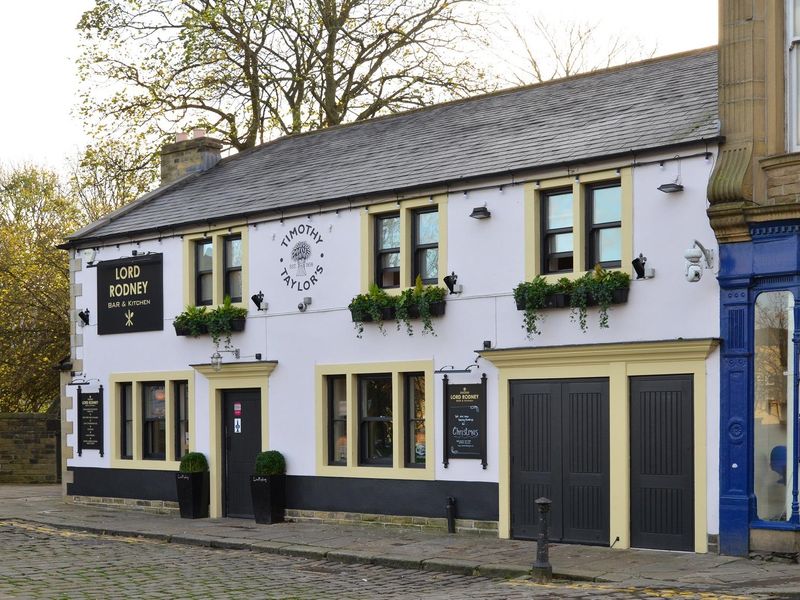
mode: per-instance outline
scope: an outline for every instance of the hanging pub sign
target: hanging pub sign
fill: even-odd
[[[77,444],[78,456],[82,455],[82,450],[98,450],[103,457],[103,389],[102,384],[97,392],[84,392],[78,386],[78,437]]]
[[[446,443],[443,463],[446,468],[450,458],[467,459],[480,459],[484,470],[487,466],[486,453],[486,375],[483,373],[480,384],[449,384],[447,375],[444,376],[444,415],[445,437]]]
[[[98,335],[163,330],[163,273],[162,254],[148,254],[101,262],[97,264],[97,304],[98,310],[97,325]]]

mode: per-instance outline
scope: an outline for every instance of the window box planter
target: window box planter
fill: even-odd
[[[173,325],[177,336],[193,336],[192,330],[189,326],[181,324],[174,320]],[[204,335],[208,333],[207,325],[201,325],[198,329],[198,335]]]
[[[430,305],[430,317],[439,317],[445,314],[446,301],[442,300],[433,302]],[[421,318],[419,306],[411,306],[408,310],[408,318],[415,319]]]
[[[612,294],[612,304],[622,304],[627,303],[629,294],[629,288],[615,289]]]
[[[231,320],[231,332],[243,332],[245,329],[246,321],[246,317],[238,317]]]
[[[372,315],[368,312],[361,311],[357,309],[350,308],[351,316],[353,322],[373,322]],[[380,312],[382,321],[389,321],[395,318],[396,311],[395,307],[384,307]]]

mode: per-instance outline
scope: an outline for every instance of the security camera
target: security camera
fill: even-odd
[[[689,282],[697,282],[701,279],[702,275],[702,268],[698,265],[692,264],[687,267],[686,274],[686,280]]]
[[[695,239],[693,245],[684,252],[684,256],[686,263],[685,277],[688,282],[699,282],[702,276],[703,266],[707,269],[713,268],[713,259],[714,255],[713,250],[708,250]]]

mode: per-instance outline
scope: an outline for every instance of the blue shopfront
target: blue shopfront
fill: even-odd
[[[720,550],[723,554],[746,555],[753,547],[753,538],[759,536],[792,543],[800,529],[800,513],[798,503],[798,360],[800,343],[800,221],[757,224],[750,225],[751,241],[720,245],[720,263],[722,359],[720,397]]]

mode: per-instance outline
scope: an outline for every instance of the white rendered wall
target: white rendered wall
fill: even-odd
[[[448,364],[461,368],[473,362],[485,339],[497,348],[708,338],[719,336],[719,306],[716,270],[706,272],[699,283],[685,281],[683,252],[696,240],[718,252],[706,215],[705,188],[714,162],[701,157],[681,160],[682,193],[664,194],[655,188],[676,178],[676,161],[633,168],[633,251],[645,253],[657,276],[652,280],[632,282],[629,303],[610,308],[610,328],[598,329],[596,311],[590,310],[588,332],[584,333],[570,319],[569,309],[545,311],[541,335],[528,341],[510,292],[524,277],[524,213],[522,184],[448,195],[448,268],[457,272],[464,293],[448,298],[445,317],[433,320],[437,336],[415,334],[411,338],[388,323],[385,337],[369,324],[358,340],[346,306],[360,290],[361,208],[261,224],[249,227],[249,296],[262,290],[270,310],[257,313],[250,301],[246,332],[234,335],[233,344],[241,350],[243,362],[259,352],[264,360],[279,361],[269,380],[269,445],[284,452],[292,475],[312,475],[316,473],[315,394],[314,365],[431,359],[436,369]],[[171,319],[183,309],[183,242],[178,236],[133,244],[111,245],[100,249],[96,261],[130,256],[132,250],[164,253],[164,331],[98,336],[96,332],[96,269],[84,268],[75,275],[82,290],[75,307],[91,309],[92,323],[82,329],[83,343],[75,358],[84,359],[84,376],[104,384],[108,401],[109,376],[114,373],[191,370],[190,364],[208,363],[214,349],[208,336],[197,339],[175,336]],[[428,458],[436,463],[436,479],[498,482],[498,373],[487,361],[479,360],[480,370],[469,375],[452,375],[451,382],[476,382],[482,370],[488,377],[488,468],[484,471],[476,460],[452,460],[447,470],[441,465],[442,379],[435,380],[435,453]],[[321,237],[314,267],[323,267],[316,284],[306,292],[288,288],[281,276],[288,247],[280,245],[288,231],[301,224],[313,227]],[[718,353],[707,360],[708,514],[709,531],[717,532],[717,502],[719,383]],[[196,450],[209,453],[208,384],[203,376],[195,375]],[[108,466],[111,440],[109,418],[104,419],[106,452],[102,459],[92,450],[67,461],[73,467]],[[468,217],[472,209],[485,203],[492,217],[482,221]],[[303,296],[311,296],[312,304],[304,314],[296,308]],[[75,411],[70,409],[66,417],[74,421]],[[75,446],[74,433],[65,443]]]

